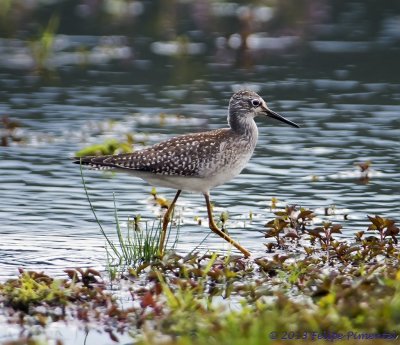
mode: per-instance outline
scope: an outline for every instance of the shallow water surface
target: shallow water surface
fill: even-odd
[[[0,173],[0,212],[2,238],[0,255],[1,277],[15,276],[18,267],[49,271],[60,275],[66,267],[88,266],[103,269],[105,262],[104,240],[89,208],[81,181],[79,166],[72,164],[70,159],[76,151],[88,145],[102,142],[108,138],[123,138],[128,132],[134,135],[137,149],[181,133],[225,127],[227,103],[234,88],[231,81],[190,85],[154,87],[150,85],[132,86],[129,78],[123,75],[118,83],[107,81],[107,72],[102,71],[102,78],[93,77],[88,73],[78,76],[72,83],[44,85],[38,80],[3,72],[1,113],[21,123],[17,135],[24,140],[1,148]],[[335,205],[333,220],[343,224],[343,236],[351,239],[356,231],[366,230],[368,224],[367,213],[397,218],[399,210],[398,134],[400,106],[382,101],[383,96],[394,99],[400,94],[400,85],[391,83],[374,87],[370,83],[359,80],[349,86],[348,81],[307,79],[283,80],[287,70],[280,80],[263,82],[259,76],[251,76],[248,80],[259,80],[247,86],[257,90],[268,102],[270,107],[301,125],[300,129],[288,127],[269,119],[257,118],[259,141],[254,156],[242,174],[232,181],[212,191],[216,217],[223,211],[229,211],[228,229],[231,235],[257,256],[264,255],[263,225],[274,216],[269,207],[273,196],[279,200],[279,206],[294,204],[313,209],[323,217],[325,208]],[[152,221],[160,211],[151,201],[151,187],[141,180],[125,174],[113,174],[83,170],[93,204],[108,233],[114,237],[113,192],[116,197],[121,221],[140,213],[145,220]],[[178,251],[187,252],[201,242],[208,232],[207,226],[198,226],[195,217],[199,216],[206,225],[206,211],[202,195],[184,193],[178,203],[178,212],[182,223]],[[222,240],[212,235],[197,249],[223,250],[229,248]],[[361,174],[355,163],[372,161],[370,180],[365,184],[360,181]],[[169,198],[173,197],[174,191],[158,187],[157,192]],[[297,98],[297,89],[303,91]],[[357,89],[350,93],[349,87]],[[368,91],[367,103],[364,95]]]
[[[207,8],[194,2],[172,3],[162,10],[169,10],[177,16],[166,22],[158,15],[159,2],[142,2],[129,9],[133,28],[114,25],[127,34],[102,36],[105,26],[95,25],[100,33],[94,34],[79,14],[94,15],[96,9],[87,6],[65,9],[76,22],[61,20],[60,33],[55,35],[52,49],[42,61],[32,53],[35,45],[40,48],[40,38],[36,43],[22,38],[0,38],[0,119],[19,122],[11,135],[1,127],[0,168],[0,280],[16,275],[18,267],[41,270],[60,276],[66,267],[91,267],[105,269],[105,243],[89,207],[82,184],[79,166],[70,163],[75,152],[89,145],[102,143],[107,139],[125,139],[127,134],[133,135],[136,150],[176,135],[225,127],[228,101],[234,91],[240,88],[251,88],[263,96],[272,109],[301,125],[299,130],[269,119],[257,118],[259,141],[253,157],[240,176],[212,191],[216,219],[224,211],[230,212],[227,227],[231,235],[256,256],[265,255],[264,224],[274,217],[270,199],[277,198],[279,207],[297,205],[314,210],[322,222],[328,209],[329,220],[343,224],[343,237],[352,240],[355,232],[368,229],[367,214],[377,214],[399,220],[400,202],[399,142],[400,130],[400,88],[398,16],[394,6],[382,13],[379,6],[351,1],[345,6],[324,6],[317,2],[301,11],[291,6],[285,8],[210,1]],[[161,212],[152,202],[151,187],[139,179],[126,175],[84,170],[90,198],[108,234],[115,239],[113,193],[116,199],[121,223],[138,214],[151,225]],[[202,243],[208,233],[205,204],[202,195],[184,193],[178,202],[177,212],[181,226],[177,251],[185,253],[199,245],[198,250],[230,250],[226,243],[212,234]],[[368,180],[363,178],[357,163],[372,162]],[[175,191],[157,188],[159,195],[172,198]],[[275,17],[283,19],[281,30],[273,21]],[[25,37],[16,31],[15,37]],[[286,11],[294,15],[282,16]],[[245,19],[252,18],[252,26]]]

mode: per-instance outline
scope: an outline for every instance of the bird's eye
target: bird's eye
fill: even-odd
[[[252,101],[251,99],[251,104],[255,107],[256,107],[260,106],[261,102],[257,99],[253,99]]]

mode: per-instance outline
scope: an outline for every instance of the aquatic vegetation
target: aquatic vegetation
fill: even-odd
[[[368,230],[374,230],[379,232],[380,237],[380,241],[383,242],[386,237],[390,236],[393,240],[396,245],[398,242],[396,235],[398,235],[400,230],[395,224],[395,221],[391,219],[386,218],[376,215],[375,217],[369,216],[368,217],[372,224],[369,226]]]
[[[88,191],[83,174],[82,166],[81,168],[81,174],[83,186],[85,191],[90,208],[100,229],[101,234],[104,236],[107,244],[106,248],[107,256],[107,269],[111,278],[114,279],[117,275],[117,271],[123,271],[127,266],[131,266],[135,268],[143,262],[147,264],[158,257],[158,247],[161,231],[161,222],[153,222],[152,228],[148,228],[146,221],[144,230],[140,224],[141,216],[135,216],[132,220],[128,218],[127,225],[127,234],[123,233],[118,215],[118,211],[115,198],[113,194],[114,206],[115,228],[118,241],[116,242],[112,241],[110,237],[105,231],[96,213],[96,211],[90,199]],[[168,243],[168,238],[165,245],[165,247]]]
[[[306,226],[310,226],[315,215],[312,211],[305,209],[301,208],[299,209],[295,206],[286,206],[284,210],[276,211],[273,213],[277,216],[275,219],[268,221],[265,225],[268,229],[265,234],[265,238],[273,237],[276,239],[278,247],[282,246],[284,242],[281,238],[281,236],[286,237],[284,238],[298,239],[300,232],[304,232],[306,230]]]
[[[47,70],[49,70],[53,67],[49,63],[49,59],[53,53],[55,38],[56,33],[58,29],[60,20],[58,15],[52,15],[48,22],[46,27],[41,33],[37,39],[31,41],[30,44],[31,54],[34,60],[35,64],[35,68],[40,72]]]
[[[157,192],[155,187],[153,187],[151,191],[151,195],[153,196],[155,204],[160,206],[161,208],[168,209],[168,208],[170,205],[171,201],[169,200],[168,200],[162,196],[160,196]]]
[[[4,284],[0,285],[0,289],[3,297],[2,301],[6,307],[11,307],[15,310],[20,310],[28,314],[30,309],[31,308],[38,304],[45,302],[50,305],[52,304],[65,305],[68,299],[71,295],[72,291],[69,287],[65,286],[63,281],[53,279],[43,273],[31,272],[26,272],[20,269],[20,277],[17,279],[9,280]]]
[[[229,219],[229,213],[226,211],[225,211],[221,213],[219,219],[221,226],[221,230],[226,231],[226,224]]]
[[[66,270],[69,279],[54,279],[42,273],[22,272],[19,278],[10,280],[0,286],[0,306],[7,306],[6,312],[10,315],[18,311],[23,313],[25,322],[31,317],[42,321],[43,326],[57,319],[78,318],[85,327],[102,327],[108,331],[111,339],[118,340],[118,333],[129,331],[138,343],[148,345],[160,343],[161,338],[165,344],[241,344],[246,341],[253,345],[274,343],[278,340],[291,341],[325,339],[334,336],[341,337],[344,343],[350,343],[359,337],[376,334],[382,337],[393,337],[400,332],[400,254],[399,249],[393,246],[392,240],[381,242],[366,241],[361,234],[358,242],[353,243],[330,239],[330,260],[324,259],[328,238],[337,233],[338,227],[327,222],[314,233],[322,234],[318,241],[311,241],[308,246],[300,242],[298,248],[305,248],[299,254],[289,250],[292,239],[283,237],[287,243],[284,251],[252,260],[236,256],[208,255],[191,254],[184,256],[169,252],[160,260],[143,261],[137,268],[129,268],[115,282],[128,291],[132,301],[138,301],[131,307],[121,307],[117,302],[115,290],[109,291],[99,272],[89,269]],[[132,227],[141,228],[140,218],[132,221]],[[298,237],[310,237],[309,232],[300,232]],[[42,318],[46,309],[46,319]],[[311,246],[314,251],[307,251]]]
[[[370,168],[372,164],[372,162],[370,161],[365,161],[367,162],[355,163],[355,164],[360,170],[361,175],[360,173],[359,182],[362,184],[366,184],[369,182],[371,173]]]
[[[7,317],[9,322],[16,323],[30,336],[20,344],[37,344],[36,340],[32,337],[39,331],[35,328],[38,324],[43,329],[52,322],[65,321],[63,322],[78,321],[84,325],[88,325],[94,322],[101,326],[111,337],[115,337],[112,328],[124,330],[129,312],[133,311],[129,308],[121,308],[113,295],[109,293],[98,272],[90,269],[84,270],[67,270],[69,279],[53,278],[41,272],[26,271],[20,270],[20,274],[17,278],[9,280],[0,285],[0,303],[1,315]]]
[[[320,243],[322,249],[326,251],[328,259],[329,261],[329,256],[330,250],[333,245],[333,236],[331,236],[335,233],[339,233],[340,235],[341,231],[342,225],[338,224],[333,224],[330,222],[323,222],[323,226],[321,227],[317,227],[308,231],[309,234],[319,239]]]
[[[149,222],[143,222],[139,214],[127,220],[126,232],[122,229],[115,197],[113,193],[115,228],[115,232],[117,236],[117,241],[113,241],[104,229],[96,213],[96,211],[91,201],[85,180],[83,175],[83,171],[81,166],[81,177],[86,196],[91,210],[102,234],[106,240],[107,270],[111,280],[115,279],[125,272],[128,267],[131,275],[136,275],[143,269],[151,264],[160,260],[159,249],[159,245],[161,234],[161,219],[156,219],[149,226]],[[164,247],[164,252],[175,249],[177,244],[180,231],[180,223],[170,222],[168,234]],[[151,192],[156,203],[165,208],[169,205],[168,201],[164,198],[158,197],[155,188]],[[176,225],[175,237],[170,239],[172,228]]]
[[[8,146],[12,143],[17,142],[17,143],[22,141],[25,139],[18,133],[18,129],[22,126],[21,125],[17,120],[11,119],[8,116],[4,115],[0,120],[0,146]]]
[[[138,344],[150,345],[162,343],[178,345],[241,344],[245,342],[256,345],[272,344],[278,341],[291,342],[325,340],[336,337],[349,344],[361,338],[378,336],[380,340],[394,339],[400,331],[400,251],[396,244],[399,231],[394,220],[376,215],[368,217],[372,224],[365,230],[357,233],[354,241],[340,239],[342,225],[330,221],[336,213],[322,211],[321,219],[317,217],[315,211],[297,206],[275,207],[274,218],[266,223],[266,237],[275,238],[276,243],[268,242],[266,255],[252,259],[233,255],[199,254],[194,251],[184,256],[169,249],[162,258],[158,254],[160,223],[158,217],[150,227],[139,215],[128,219],[126,229],[122,228],[114,195],[114,210],[117,240],[113,241],[105,232],[97,217],[82,173],[83,184],[92,211],[106,240],[108,281],[103,279],[101,272],[91,269],[66,269],[66,279],[55,279],[43,273],[21,271],[19,277],[0,284],[0,309],[10,322],[18,322],[24,329],[39,324],[44,330],[51,322],[78,320],[82,327],[100,329],[109,334],[111,340],[119,341],[119,334],[130,334]],[[168,201],[153,190],[151,194],[155,204],[161,207],[168,207]],[[229,214],[222,214],[220,220],[224,225]],[[377,232],[380,237],[366,236]],[[177,237],[172,245],[170,249],[176,247]]]
[[[219,270],[224,269],[224,262],[237,268],[243,263],[230,259],[213,256],[196,270],[196,275],[185,276],[156,273],[159,290],[152,295],[152,304],[158,311],[155,326],[144,329],[143,339],[139,344],[157,344],[161,336],[170,344],[241,344],[245,341],[255,344],[268,344],[278,340],[309,340],[334,334],[340,335],[350,343],[360,334],[397,334],[399,328],[397,323],[400,291],[399,276],[396,266],[399,262],[370,263],[370,267],[341,265],[328,272],[324,263],[316,256],[292,261],[274,254],[273,265],[267,267],[268,260],[256,260],[255,263],[267,276],[258,273],[255,269],[248,270],[249,265],[242,266],[237,275],[224,275],[226,280],[219,280],[217,284],[219,293],[215,295],[208,293],[205,287],[212,285],[215,276],[210,274],[217,265]],[[224,295],[224,288],[229,287],[231,303],[218,303],[215,298]],[[158,309],[164,302],[167,306],[161,314]],[[232,302],[241,307],[231,308]],[[202,269],[208,274],[202,274]]]
[[[95,156],[100,155],[109,155],[124,153],[129,153],[133,151],[133,137],[130,135],[126,135],[126,141],[119,141],[115,139],[109,139],[105,141],[105,142],[101,144],[97,144],[86,147],[75,153],[75,157]]]
[[[276,197],[273,197],[271,198],[270,207],[271,212],[273,209],[276,209],[279,201]]]

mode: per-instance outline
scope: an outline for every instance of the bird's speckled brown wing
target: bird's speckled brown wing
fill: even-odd
[[[148,148],[131,153],[115,155],[83,157],[81,160],[77,160],[76,163],[80,162],[84,165],[89,165],[94,168],[101,169],[106,169],[113,168],[134,171],[147,172],[155,174],[164,175],[186,176],[201,177],[215,164],[214,160],[219,156],[218,152],[222,149],[220,144],[234,141],[234,135],[230,129],[220,129],[212,131],[179,136],[154,145]]]

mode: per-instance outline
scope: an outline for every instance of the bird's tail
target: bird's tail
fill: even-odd
[[[111,157],[109,156],[111,155],[106,155],[102,156],[94,156],[78,157],[74,157],[73,159],[73,163],[88,166],[95,170],[108,170],[113,168],[113,165],[107,162],[107,158]]]

